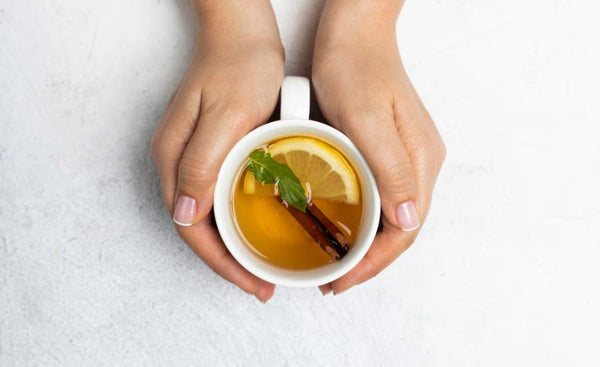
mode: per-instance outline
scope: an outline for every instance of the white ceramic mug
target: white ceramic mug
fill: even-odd
[[[245,268],[258,277],[274,284],[298,287],[310,287],[325,284],[340,277],[352,269],[364,256],[371,245],[376,234],[380,217],[380,199],[372,172],[357,148],[344,134],[325,124],[308,119],[310,107],[310,86],[308,78],[289,76],[284,79],[281,90],[281,120],[265,124],[252,131],[244,137],[234,146],[225,159],[219,172],[214,195],[214,211],[217,227],[226,246],[235,259]],[[309,136],[319,138],[331,144],[344,154],[354,166],[361,182],[363,204],[362,219],[356,239],[347,255],[340,260],[317,268],[306,270],[290,270],[273,265],[256,255],[246,243],[235,222],[232,199],[238,175],[249,154],[258,147],[279,139],[291,136]]]

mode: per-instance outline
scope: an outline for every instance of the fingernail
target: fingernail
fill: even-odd
[[[175,208],[173,217],[173,221],[177,224],[181,226],[191,226],[196,216],[197,212],[197,204],[196,200],[190,197],[184,195],[180,195],[178,199]]]
[[[268,302],[272,296],[271,292],[271,288],[270,284],[266,283],[261,283],[258,288],[255,294],[255,296],[258,300],[264,304]]]
[[[400,204],[397,209],[397,219],[400,226],[403,231],[408,232],[416,230],[420,225],[414,202],[412,200]]]

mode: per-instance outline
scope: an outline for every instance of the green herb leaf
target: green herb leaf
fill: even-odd
[[[249,161],[247,169],[254,174],[255,179],[260,182],[266,184],[277,184],[279,193],[283,200],[297,209],[304,212],[307,204],[307,199],[303,188],[298,178],[287,165],[279,163],[273,159],[267,151],[255,150],[249,156]]]

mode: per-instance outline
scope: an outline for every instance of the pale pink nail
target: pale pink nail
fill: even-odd
[[[412,200],[400,204],[397,209],[397,217],[398,223],[403,231],[408,232],[416,230],[420,225],[414,202]]]
[[[177,224],[181,226],[190,226],[192,225],[197,213],[197,205],[196,200],[190,197],[184,195],[180,195],[178,199],[175,208],[173,217],[173,221]]]

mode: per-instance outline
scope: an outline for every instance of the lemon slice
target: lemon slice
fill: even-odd
[[[267,150],[277,162],[287,164],[299,179],[311,197],[357,205],[360,200],[360,193],[358,181],[355,172],[342,154],[328,144],[317,139],[305,137],[294,137],[280,140],[268,146]],[[273,185],[265,185],[256,181],[252,173],[246,172],[244,179],[244,193],[248,194],[269,195],[275,195]]]

